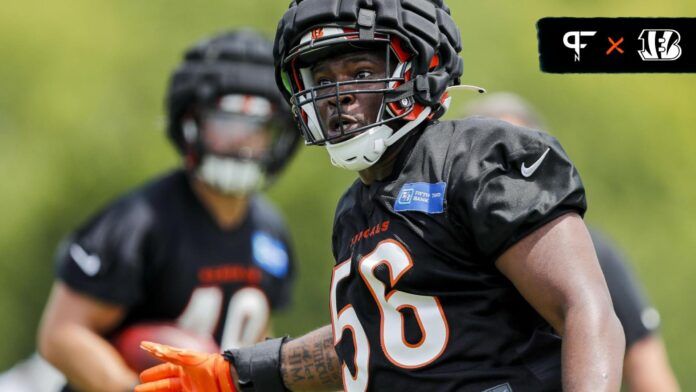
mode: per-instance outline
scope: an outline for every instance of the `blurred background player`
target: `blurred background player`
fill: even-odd
[[[276,210],[256,191],[271,182],[291,157],[299,139],[286,106],[275,85],[271,42],[250,30],[221,34],[197,44],[185,52],[182,62],[171,77],[166,100],[169,137],[181,154],[185,166],[162,176],[116,200],[68,237],[60,247],[57,258],[57,278],[43,316],[38,339],[39,352],[65,375],[74,389],[82,391],[131,391],[138,377],[109,340],[133,324],[168,322],[201,336],[213,336],[218,345],[229,348],[251,344],[267,337],[270,311],[288,305],[293,271],[293,256],[284,222]]]
[[[595,228],[590,227],[590,232],[601,268],[605,276],[616,313],[623,327],[626,339],[626,350],[624,363],[623,382],[633,392],[664,391],[678,391],[679,387],[670,365],[663,342],[657,331],[660,321],[659,313],[648,302],[641,286],[631,270],[622,252],[608,238]],[[518,95],[510,92],[501,92],[491,94],[470,103],[466,108],[466,115],[477,115],[498,118],[516,125],[542,130],[547,129],[541,115],[531,104]]]

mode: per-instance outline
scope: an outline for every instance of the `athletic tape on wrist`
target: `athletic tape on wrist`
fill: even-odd
[[[281,358],[281,346],[289,337],[281,337],[283,338],[270,339],[253,346],[225,351],[223,355],[236,369],[238,376],[238,383],[241,391],[244,392],[252,391],[257,392],[273,392],[288,391],[283,382],[280,370]]]

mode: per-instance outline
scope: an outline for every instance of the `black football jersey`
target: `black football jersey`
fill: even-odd
[[[512,284],[495,268],[495,261],[502,252],[533,231],[561,215],[573,212],[583,215],[586,208],[584,189],[575,167],[557,141],[547,134],[482,117],[474,117],[463,121],[435,123],[411,136],[398,157],[391,177],[368,186],[357,180],[339,201],[334,222],[333,251],[337,263],[333,271],[330,300],[336,349],[343,364],[344,387],[350,391],[548,391],[561,389],[560,339],[546,322],[521,296]]]
[[[202,334],[211,334],[223,349],[253,343],[265,334],[270,310],[284,307],[288,304],[293,273],[293,256],[287,231],[281,218],[274,208],[260,196],[251,196],[246,216],[238,227],[228,230],[221,229],[194,193],[184,171],[176,171],[152,182],[112,203],[64,241],[57,254],[57,273],[59,279],[75,290],[106,302],[126,306],[127,315],[120,328],[140,322],[174,322],[183,328]]]
[[[641,286],[631,270],[626,259],[616,246],[604,235],[595,228],[591,228],[590,232],[601,268],[604,274],[612,300],[615,312],[623,327],[626,340],[626,350],[630,349],[633,344],[656,332],[660,324],[660,316],[658,311],[650,305]]]

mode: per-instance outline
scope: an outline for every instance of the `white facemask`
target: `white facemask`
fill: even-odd
[[[196,172],[196,176],[205,183],[225,194],[247,194],[257,190],[261,187],[264,176],[263,171],[259,163],[251,161],[245,161],[232,158],[221,157],[213,155],[205,155]]]

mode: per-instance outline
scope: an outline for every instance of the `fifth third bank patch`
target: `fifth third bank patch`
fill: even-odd
[[[542,18],[537,24],[540,65],[542,71],[553,73],[675,73],[696,72],[696,18]]]

